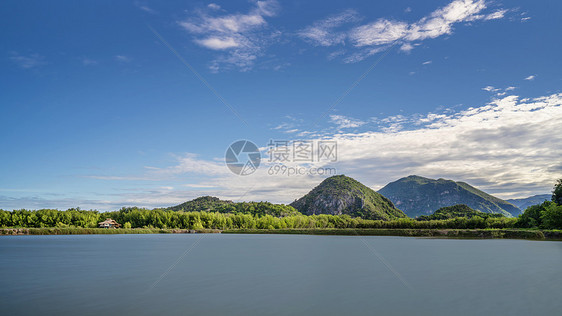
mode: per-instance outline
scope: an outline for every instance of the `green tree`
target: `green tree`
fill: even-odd
[[[526,209],[522,215],[520,215],[516,224],[517,227],[527,228],[538,227],[542,227],[542,215],[548,207],[555,203],[548,201],[546,201],[541,204],[531,206]]]
[[[558,205],[562,205],[562,179],[559,179],[555,185],[553,190],[552,201],[556,203]]]
[[[131,229],[132,226],[130,222],[125,222],[123,226],[123,228],[127,229]]]
[[[542,212],[541,217],[542,223],[541,228],[550,229],[562,229],[562,205],[558,205],[554,203],[552,203]]]

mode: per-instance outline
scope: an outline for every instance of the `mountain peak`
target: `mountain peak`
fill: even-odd
[[[328,178],[324,180],[316,187],[304,196],[290,204],[295,208],[303,213],[308,215],[321,214],[331,214],[335,215],[344,214],[360,217],[367,219],[375,219],[386,220],[405,217],[407,216],[394,206],[391,201],[354,179],[343,175],[336,175]]]
[[[409,216],[414,217],[422,215],[428,215],[440,208],[460,204],[465,204],[476,210],[487,213],[499,213],[509,217],[519,215],[522,211],[510,203],[488,194],[464,182],[458,182],[443,178],[433,179],[413,175],[396,180],[388,184],[380,190],[378,192],[389,199]]]

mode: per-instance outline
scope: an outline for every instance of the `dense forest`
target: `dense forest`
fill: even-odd
[[[65,211],[51,209],[0,211],[0,227],[23,227],[27,228],[56,227],[76,227],[93,228],[106,218],[111,218],[122,224],[124,228],[166,228],[189,229],[281,229],[304,228],[411,228],[426,229],[521,228],[562,229],[562,180],[559,180],[554,189],[552,200],[529,207],[517,218],[508,218],[498,214],[491,214],[475,211],[464,205],[458,205],[441,209],[430,216],[423,216],[416,219],[406,218],[385,221],[364,219],[347,215],[303,215],[290,206],[265,202],[219,203],[211,210],[190,211],[166,209],[146,209],[133,207],[111,212],[100,212],[93,210],[70,209]],[[191,206],[198,208],[199,202],[206,206],[210,199],[207,197]]]
[[[119,211],[102,213],[95,211],[89,211],[74,209],[63,211],[46,209],[34,211],[24,210],[0,211],[0,227],[81,227],[90,228],[97,227],[98,222],[107,218],[111,218],[122,224],[126,228],[145,228],[210,229],[276,229],[299,228],[509,228],[514,227],[518,219],[510,218],[487,218],[479,217],[442,220],[421,221],[408,218],[387,221],[377,220],[367,220],[347,215],[292,215],[280,217],[246,213],[225,213],[201,211],[197,212],[189,212],[165,210],[153,210],[134,208],[124,208]]]

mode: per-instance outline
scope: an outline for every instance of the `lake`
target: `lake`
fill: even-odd
[[[233,315],[518,315],[559,314],[562,307],[562,242],[511,240],[464,240],[411,238],[405,237],[199,234],[148,235],[4,236],[0,237],[0,264],[1,270],[0,309],[4,315],[41,314],[74,315],[118,314]]]

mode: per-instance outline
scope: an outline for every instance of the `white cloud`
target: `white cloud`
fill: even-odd
[[[233,38],[221,38],[212,37],[208,38],[199,40],[196,40],[197,43],[208,48],[216,50],[222,50],[240,46],[240,43],[238,42]]]
[[[345,50],[337,50],[339,51],[335,51],[329,54],[327,57],[328,60],[332,60],[339,56],[343,55],[344,53],[345,55]]]
[[[81,59],[82,64],[86,66],[93,65],[95,65],[99,63],[95,60],[85,57]]]
[[[141,10],[151,14],[157,14],[157,12],[149,7],[144,5],[140,6],[139,5],[139,9],[141,9]]]
[[[501,90],[492,86],[487,86],[481,89],[489,92],[495,92]]]
[[[220,55],[213,61],[210,67],[213,71],[221,70],[221,65],[235,66],[242,70],[247,70],[251,68],[258,56],[262,55],[265,47],[278,36],[280,32],[266,32],[267,26],[266,18],[274,16],[278,10],[278,3],[274,0],[256,1],[254,7],[246,14],[239,13],[235,14],[216,15],[220,7],[215,4],[209,4],[208,8],[214,12],[196,11],[195,15],[177,23],[194,36],[194,42],[203,47],[214,50],[223,51],[227,54]]]
[[[213,10],[219,10],[221,9],[220,5],[213,3],[209,3],[207,7]]]
[[[425,65],[428,65],[432,63],[432,61],[430,60],[428,61],[426,61],[421,64]]]
[[[286,129],[292,127],[289,123],[283,123],[281,124],[280,124],[273,128],[271,129],[277,130],[282,129]]]
[[[299,36],[317,46],[330,46],[343,43],[347,35],[344,31],[336,31],[335,29],[345,24],[361,20],[355,10],[347,10],[341,13],[316,22],[314,24],[303,29],[298,32]]]
[[[146,176],[110,176],[96,175],[92,175],[90,176],[83,176],[86,178],[101,180],[124,181],[155,181],[159,180],[152,177]]]
[[[330,118],[331,122],[337,125],[338,129],[351,128],[356,128],[362,126],[366,124],[366,122],[356,119],[348,117],[341,115],[330,115]]]
[[[181,186],[192,188],[215,188],[217,187],[213,185],[201,184],[184,184]]]
[[[485,20],[490,20],[499,19],[503,18],[508,11],[509,10],[501,9],[503,10],[499,10],[485,16],[484,19]]]
[[[452,34],[454,25],[463,22],[471,22],[479,20],[491,20],[503,18],[507,10],[502,9],[489,13],[485,12],[488,4],[483,0],[455,0],[442,8],[438,9],[417,21],[412,23],[384,18],[343,31],[335,32],[334,28],[346,23],[357,22],[356,13],[351,14],[347,11],[339,15],[317,22],[303,30],[299,34],[316,45],[327,46],[351,44],[362,51],[346,58],[347,62],[354,62],[359,61],[379,51],[376,47],[399,44],[402,51],[410,51],[421,41],[447,35]]]
[[[133,60],[129,57],[124,55],[116,55],[115,58],[117,61],[124,63],[128,63],[132,61]]]
[[[355,28],[350,34],[350,38],[354,45],[358,47],[389,44],[404,37],[408,32],[409,26],[407,23],[398,21],[390,21],[385,19],[381,19],[372,23]]]
[[[156,175],[175,175],[189,173],[195,174],[214,175],[228,175],[229,173],[228,169],[226,169],[223,161],[220,162],[201,159],[195,154],[189,153],[182,156],[175,157],[178,162],[175,166],[163,169],[158,170],[153,173]]]
[[[44,57],[36,53],[27,55],[22,55],[16,52],[12,52],[10,57],[10,61],[11,60],[17,64],[22,68],[27,69],[35,68],[46,64],[44,60]]]
[[[283,131],[283,133],[290,134],[296,133],[299,132],[299,129],[291,129]]]
[[[415,47],[411,44],[409,43],[405,43],[401,45],[400,49],[405,52],[409,52]]]
[[[531,75],[527,77],[523,80],[528,80],[529,81],[534,80],[536,76],[535,75]]]
[[[344,59],[345,64],[346,63],[352,63],[357,62],[363,60],[368,57],[380,52],[384,51],[388,49],[389,45],[386,46],[375,47],[371,47],[364,49],[352,54]]]

